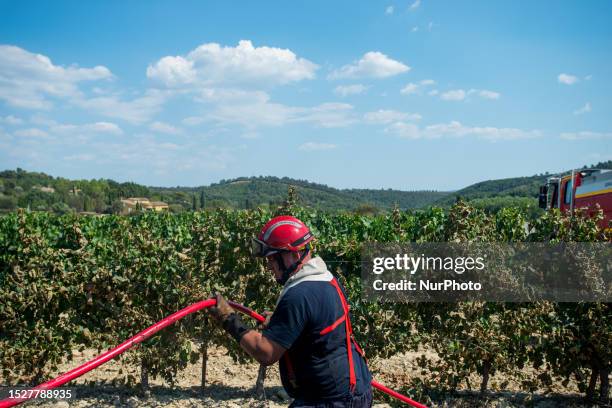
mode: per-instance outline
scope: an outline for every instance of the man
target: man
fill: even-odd
[[[309,244],[314,238],[307,226],[297,218],[289,216],[280,216],[272,219],[264,226],[257,239],[253,240],[255,255],[266,257],[268,267],[279,284],[283,286],[274,312],[266,321],[263,332],[249,330],[221,295],[217,294],[217,306],[210,310],[224,328],[238,341],[241,347],[261,364],[270,365],[278,361],[283,386],[289,395],[295,399],[290,408],[372,407],[371,377],[361,350],[353,338],[349,315],[349,308],[343,291],[320,257],[312,257]]]

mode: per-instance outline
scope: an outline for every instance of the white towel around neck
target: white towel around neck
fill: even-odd
[[[295,274],[291,275],[285,284],[279,296],[276,304],[277,306],[284,294],[291,288],[303,282],[310,281],[321,281],[328,282],[333,279],[333,275],[329,272],[325,263],[321,258],[317,256],[311,259],[298,270]]]

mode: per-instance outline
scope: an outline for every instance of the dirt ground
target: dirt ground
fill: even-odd
[[[159,379],[149,379],[150,389],[146,394],[139,390],[122,386],[100,385],[84,385],[90,381],[98,382],[118,377],[120,370],[140,378],[139,368],[116,360],[110,361],[76,380],[69,386],[75,390],[77,398],[70,400],[45,402],[40,400],[28,402],[23,406],[61,408],[78,407],[82,408],[105,407],[170,407],[174,408],[207,407],[235,408],[242,407],[264,407],[275,408],[286,407],[292,402],[281,386],[277,365],[268,368],[265,384],[265,399],[256,399],[254,389],[259,367],[255,362],[241,365],[233,362],[224,348],[211,348],[208,353],[207,387],[202,393],[200,386],[201,362],[189,366],[179,374],[178,382],[173,388]],[[479,399],[471,390],[460,390],[459,395],[436,401],[422,401],[433,407],[475,407],[496,408],[529,407],[541,408],[568,407],[584,408],[599,406],[585,403],[575,387],[564,388],[560,386],[547,395],[520,392],[517,384],[511,384],[502,392],[493,392]],[[385,360],[369,361],[376,380],[392,388],[404,382],[408,378],[420,375],[415,359],[424,353],[430,357],[436,357],[432,353],[425,351],[401,354]],[[74,352],[74,360],[60,367],[58,374],[69,370],[97,356],[95,350],[86,350],[82,352]],[[374,390],[374,407],[379,408],[405,405],[395,404],[391,405],[378,399],[382,395]],[[479,385],[479,379],[475,376],[471,384]],[[493,377],[491,383],[502,379]]]

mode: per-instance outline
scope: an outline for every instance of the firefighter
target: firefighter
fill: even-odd
[[[308,227],[296,217],[280,216],[272,219],[263,227],[257,239],[252,240],[254,255],[266,258],[268,268],[282,287],[274,312],[268,315],[262,332],[249,329],[221,295],[216,293],[217,306],[209,310],[227,332],[235,338],[243,349],[261,364],[270,365],[278,361],[283,387],[294,400],[289,408],[308,407],[372,407],[371,376],[361,349],[353,337],[345,293],[319,256],[313,257],[310,246],[313,236]]]

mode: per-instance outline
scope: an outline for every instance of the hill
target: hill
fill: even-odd
[[[120,199],[130,197],[146,197],[155,201],[163,201],[169,204],[172,211],[181,211],[205,208],[217,208],[221,207],[242,209],[278,205],[285,199],[289,186],[295,186],[301,204],[326,211],[353,211],[364,213],[390,210],[396,205],[402,209],[416,209],[434,205],[445,207],[450,206],[459,196],[474,206],[493,212],[508,206],[518,206],[534,214],[538,213],[537,200],[539,188],[552,174],[541,174],[532,176],[483,181],[454,192],[424,191],[404,191],[388,189],[339,189],[303,180],[266,176],[237,178],[199,187],[151,187],[129,182],[121,183],[106,179],[90,180],[71,180],[40,173],[17,169],[0,172],[0,211],[10,211],[20,207],[36,210],[46,210],[62,213],[73,211],[89,211],[101,213],[118,212],[122,206]],[[582,167],[612,169],[612,160]]]
[[[18,208],[30,208],[34,210],[46,210],[62,213],[73,211],[86,211],[102,213],[118,212],[122,205],[119,199],[130,197],[146,197],[156,201],[163,201],[169,204],[172,211],[225,207],[242,209],[280,204],[286,197],[289,185],[295,186],[301,203],[318,209],[333,211],[342,210],[372,212],[392,209],[396,204],[403,209],[423,207],[449,193],[430,191],[413,191],[353,189],[343,190],[302,180],[272,177],[255,177],[224,180],[207,186],[193,187],[150,187],[132,183],[119,183],[109,179],[87,180],[72,180],[18,169],[0,172],[0,210],[9,211]]]
[[[449,194],[434,202],[434,205],[444,206],[442,207],[450,206],[459,197],[477,207],[485,208],[489,210],[494,211],[502,207],[515,206],[529,209],[533,211],[537,211],[537,202],[540,186],[545,183],[548,177],[561,175],[569,173],[572,170],[568,170],[561,173],[555,174],[546,173],[532,176],[483,181],[469,186]],[[583,166],[582,169],[593,168],[608,169],[612,169],[612,160],[588,166]]]
[[[419,208],[430,204],[434,201],[449,194],[445,192],[427,191],[412,191],[361,189],[337,189],[326,185],[288,178],[268,177],[246,177],[229,180],[223,180],[206,187],[187,188],[183,187],[170,188],[150,188],[153,192],[165,197],[169,195],[187,192],[198,195],[201,203],[202,193],[204,198],[206,207],[214,207],[251,208],[258,206],[277,205],[283,201],[287,194],[288,186],[295,186],[301,203],[311,207],[328,210],[353,210],[371,208],[387,210],[392,208],[397,204],[401,209]]]

